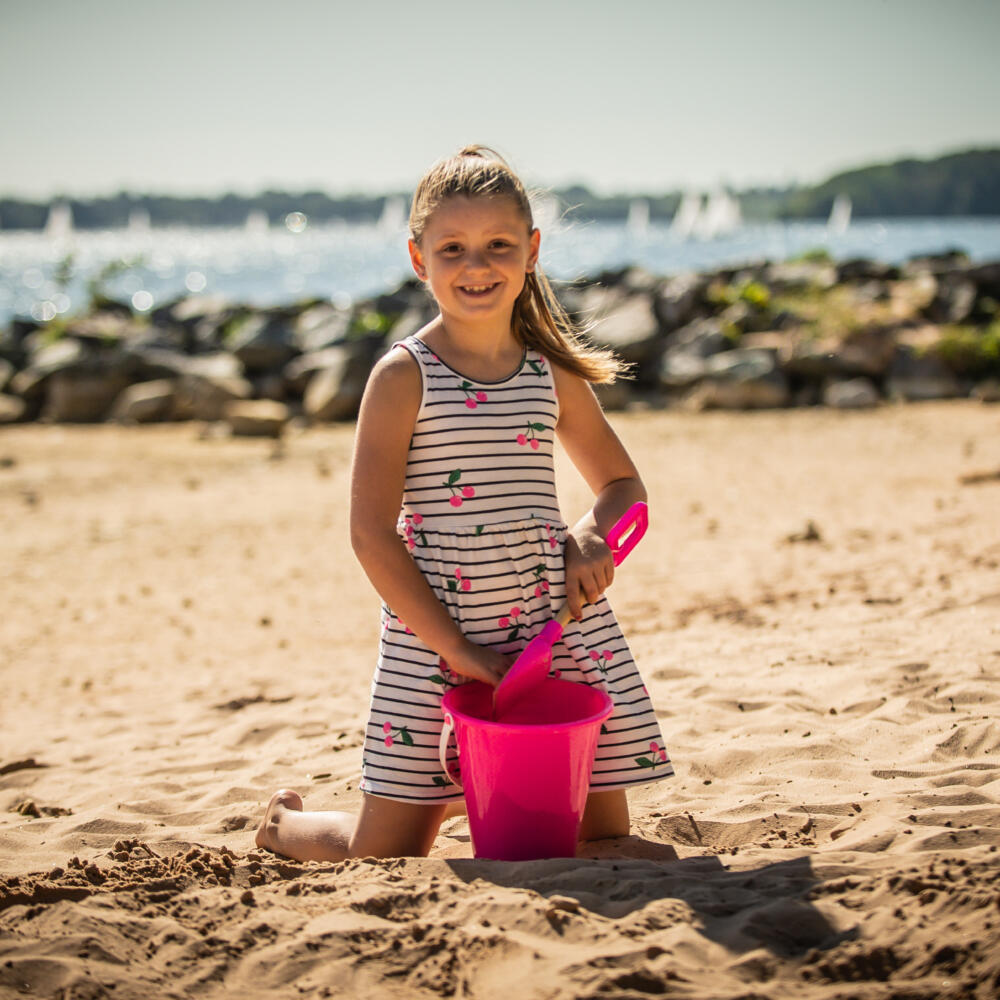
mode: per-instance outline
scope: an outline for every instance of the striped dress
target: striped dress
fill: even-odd
[[[515,656],[558,610],[565,597],[563,550],[567,535],[555,492],[553,450],[558,403],[549,363],[541,354],[528,349],[517,372],[498,382],[476,382],[449,368],[420,340],[412,336],[398,345],[409,351],[419,365],[424,389],[410,445],[398,532],[420,570],[465,635],[475,643]],[[443,722],[441,700],[445,692],[466,679],[456,675],[383,604],[381,640],[363,752],[361,790],[390,799],[433,803],[461,798],[462,793],[442,772],[437,749]],[[616,705],[601,731],[590,787],[594,790],[619,789],[673,775],[653,706],[608,601],[603,598],[585,609],[583,621],[569,623],[553,654],[553,674],[603,688]]]

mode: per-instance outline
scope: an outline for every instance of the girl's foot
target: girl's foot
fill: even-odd
[[[281,789],[272,796],[267,807],[264,817],[256,833],[255,842],[258,847],[274,851],[278,850],[278,828],[283,814],[289,811],[303,812],[303,800],[297,792],[287,789]]]

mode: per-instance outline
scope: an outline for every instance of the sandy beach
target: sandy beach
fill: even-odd
[[[293,787],[312,808],[353,809],[376,638],[378,600],[350,552],[345,519],[351,424],[294,431],[282,442],[222,438],[193,423],[142,428],[16,425],[0,430],[0,673],[0,995],[69,998],[291,997],[640,998],[996,998],[1000,987],[1000,409],[959,400],[849,413],[815,409],[751,413],[628,412],[612,419],[648,482],[650,534],[620,571],[610,595],[653,698],[677,775],[632,794],[633,837],[589,845],[578,858],[513,864],[474,859],[465,818],[448,819],[429,859],[298,864],[254,848],[253,833],[272,790]],[[565,516],[573,520],[588,504],[584,484],[564,462],[558,469]]]

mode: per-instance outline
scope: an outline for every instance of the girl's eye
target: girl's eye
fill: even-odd
[[[509,242],[505,240],[494,240],[491,245],[495,248],[503,249],[510,246]]]
[[[452,253],[459,252],[461,249],[460,245],[453,243],[451,243],[446,245],[441,248],[441,252],[446,253]]]

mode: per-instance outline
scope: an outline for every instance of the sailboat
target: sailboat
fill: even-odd
[[[644,199],[633,199],[629,205],[626,227],[630,236],[634,238],[642,238],[648,235],[650,212],[650,203]]]
[[[47,238],[54,240],[63,239],[72,235],[74,230],[72,208],[68,202],[54,202],[50,207],[44,231]]]
[[[692,235],[702,211],[703,202],[701,194],[689,191],[684,194],[671,222],[670,231],[671,236],[677,239],[686,240]]]
[[[709,240],[732,232],[742,225],[742,216],[739,201],[721,187],[711,193],[703,210],[696,221],[694,232],[700,239]]]
[[[388,197],[384,202],[383,209],[378,224],[378,229],[384,233],[394,234],[403,229],[406,219],[406,204],[404,199],[399,196]]]
[[[833,202],[827,224],[827,232],[832,235],[841,235],[846,232],[850,224],[852,212],[852,201],[849,195],[842,193],[838,193]]]

